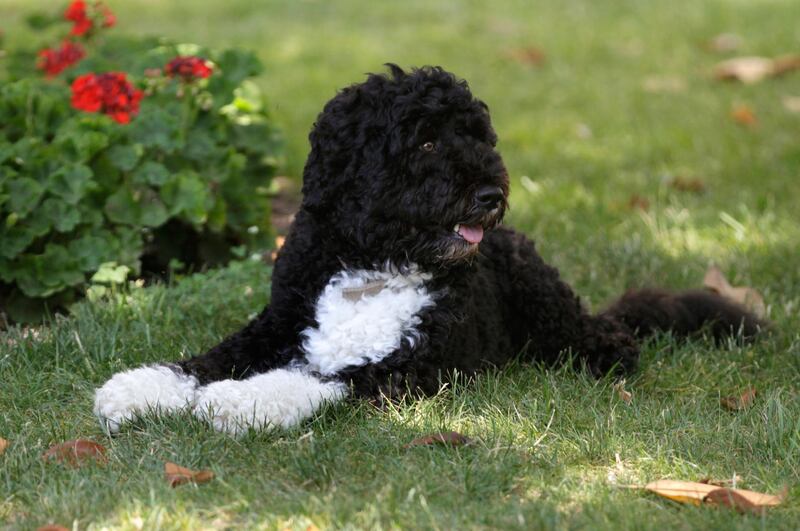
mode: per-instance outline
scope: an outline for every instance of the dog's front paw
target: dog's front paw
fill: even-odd
[[[334,401],[344,396],[347,386],[337,382],[324,382],[315,377],[296,370],[278,369],[243,380],[225,380],[209,384],[198,391],[193,413],[198,417],[212,424],[215,429],[237,435],[245,432],[251,428],[255,430],[292,427],[309,417],[327,401]]]
[[[130,420],[138,413],[143,413],[152,410],[159,412],[175,411],[190,406],[194,403],[198,382],[195,377],[184,374],[180,369],[162,365],[153,365],[117,373],[95,392],[94,412],[104,429],[111,433],[117,432],[123,422]]]

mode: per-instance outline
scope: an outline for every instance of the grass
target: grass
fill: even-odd
[[[800,339],[796,318],[800,302],[799,144],[800,116],[783,109],[781,97],[800,96],[800,77],[796,74],[750,86],[714,82],[708,72],[727,55],[706,51],[701,44],[718,33],[733,31],[744,39],[739,54],[776,55],[798,50],[795,1],[744,2],[738,0],[510,2],[292,2],[127,0],[110,3],[119,16],[119,31],[150,33],[215,45],[241,45],[258,50],[268,69],[260,82],[288,136],[287,174],[299,175],[307,147],[305,136],[317,112],[338,87],[358,80],[384,63],[442,64],[470,80],[473,90],[489,104],[513,185],[510,223],[534,237],[544,255],[596,309],[625,288],[655,283],[671,287],[697,286],[709,262],[719,263],[735,284],[753,285],[764,293],[776,331],[755,345],[718,349],[702,342],[680,343],[663,336],[645,346],[641,370],[626,384],[635,396],[631,405],[621,403],[608,380],[594,381],[571,371],[513,366],[443,390],[438,397],[379,411],[365,404],[335,406],[298,430],[233,439],[217,434],[191,417],[144,418],[114,439],[105,438],[90,413],[93,388],[118,369],[203,351],[240,325],[265,302],[270,272],[250,261],[161,286],[134,290],[101,303],[77,305],[73,314],[32,335],[16,328],[0,338],[0,434],[12,443],[0,460],[0,522],[15,530],[53,522],[85,528],[327,528],[643,528],[795,529],[800,518],[800,396]],[[760,517],[674,504],[620,486],[662,478],[730,477],[736,473],[745,487],[774,493],[789,485],[786,503]],[[72,470],[42,463],[39,456],[50,444],[75,437],[93,437],[109,447],[109,465]],[[19,21],[28,10],[52,4],[44,0],[1,0],[0,13],[9,47],[31,38]],[[164,460],[215,471],[217,479],[210,484],[169,489],[161,474]],[[401,447],[419,434],[446,429],[460,431],[479,440],[475,446],[456,449]],[[753,409],[734,414],[720,410],[718,398],[753,384],[760,392]],[[509,59],[509,51],[529,45],[545,51],[547,61],[538,68]],[[739,126],[728,115],[737,104],[750,106],[759,118],[756,127]],[[676,176],[703,180],[705,193],[680,192],[668,184]],[[643,87],[654,80],[677,86],[677,91],[649,92]],[[650,201],[646,212],[627,208],[633,193]]]

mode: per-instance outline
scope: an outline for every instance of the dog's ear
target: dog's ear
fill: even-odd
[[[365,82],[345,88],[326,104],[316,121],[309,136],[311,148],[304,171],[303,194],[303,204],[310,211],[319,210],[334,201],[340,202],[350,196],[358,193],[361,172],[367,167],[381,167],[380,161],[374,159],[382,157],[382,144],[387,136],[391,118],[388,110],[390,99],[388,87],[392,83],[383,76],[370,75]]]

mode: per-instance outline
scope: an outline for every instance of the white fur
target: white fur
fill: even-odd
[[[426,288],[424,282],[432,277],[413,268],[404,274],[396,271],[369,271],[365,270],[343,271],[332,277],[316,303],[315,316],[318,326],[305,329],[302,333],[304,340],[302,345],[308,362],[308,369],[327,375],[335,374],[346,367],[378,362],[399,348],[404,339],[413,345],[420,336],[415,328],[420,322],[418,312],[435,304],[433,298]],[[344,294],[377,282],[385,284],[376,294],[368,290],[357,300],[352,300]]]
[[[114,375],[95,393],[94,413],[109,432],[117,432],[122,422],[132,419],[136,413],[142,413],[152,410],[162,413],[175,411],[193,405],[198,382],[195,377],[183,374],[165,366],[154,365],[121,372]]]
[[[326,402],[337,401],[346,395],[347,388],[344,384],[336,382],[325,382],[297,368],[288,369],[282,368],[259,374],[245,380],[225,380],[212,383],[199,390],[194,410],[195,416],[210,422],[215,429],[236,435],[245,432],[250,428],[259,429],[288,428],[296,425],[313,414]]]

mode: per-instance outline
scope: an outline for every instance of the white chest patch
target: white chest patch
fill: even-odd
[[[404,340],[413,345],[420,337],[416,328],[421,321],[419,312],[434,305],[433,297],[424,285],[432,276],[412,268],[407,272],[364,270],[345,270],[332,277],[317,301],[315,315],[318,326],[305,329],[302,333],[303,345],[309,369],[327,375],[335,374],[346,367],[378,362],[399,348]]]

